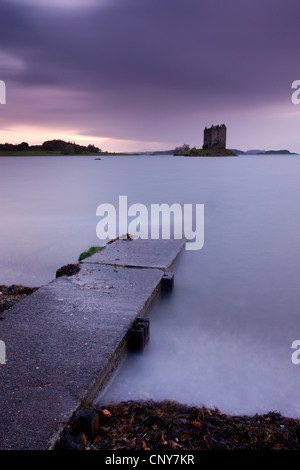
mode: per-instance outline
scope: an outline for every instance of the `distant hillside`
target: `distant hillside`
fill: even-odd
[[[168,155],[173,155],[175,151],[175,148],[174,150],[158,151],[151,152],[151,155],[157,155],[161,154]]]
[[[175,151],[176,150],[172,149],[170,150],[152,151],[138,152],[139,155],[173,155]]]
[[[293,153],[288,150],[270,150],[266,151],[262,150],[250,150],[244,151],[236,149],[230,149],[234,152],[239,155],[274,155],[278,154],[293,155],[298,155],[295,153]]]
[[[298,155],[295,153],[293,153],[288,150],[268,150],[270,151],[265,151],[258,154],[267,155],[274,155],[279,154],[294,155]]]

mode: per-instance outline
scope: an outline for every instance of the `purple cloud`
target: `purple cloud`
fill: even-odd
[[[31,2],[9,3],[3,0],[0,7],[0,79],[6,81],[10,97],[6,110],[1,114],[1,125],[20,122],[27,117],[27,123],[65,126],[67,121],[90,135],[109,136],[115,138],[178,143],[179,133],[182,140],[197,139],[204,125],[210,125],[212,119],[227,118],[233,131],[237,133],[241,122],[240,114],[253,113],[258,109],[275,106],[279,109],[290,106],[291,83],[300,76],[297,60],[300,31],[298,25],[300,6],[297,0],[254,0],[248,3],[237,0],[186,1],[180,0],[112,0],[99,6],[90,4],[86,7],[75,7],[61,8],[57,6],[43,7]],[[282,121],[283,131],[288,131]]]

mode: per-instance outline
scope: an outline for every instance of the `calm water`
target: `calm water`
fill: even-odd
[[[102,244],[96,237],[96,207],[103,202],[118,205],[118,195],[127,195],[129,205],[137,202],[149,206],[154,203],[205,204],[205,244],[200,251],[184,251],[179,258],[175,272],[175,288],[170,298],[160,302],[151,315],[151,340],[143,356],[130,356],[100,400],[105,401],[140,398],[169,399],[215,407],[230,413],[252,413],[276,410],[288,416],[300,416],[300,365],[291,364],[291,342],[300,338],[300,185],[300,156],[246,156],[235,158],[203,158],[126,156],[120,157],[102,157],[100,162],[91,157],[0,157],[0,257],[1,263],[0,284],[21,284],[39,286],[53,279],[56,271],[62,265],[76,261],[80,252],[92,245]]]

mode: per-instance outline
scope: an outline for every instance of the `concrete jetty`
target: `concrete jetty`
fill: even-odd
[[[75,275],[58,277],[6,311],[0,325],[0,339],[6,346],[6,363],[0,365],[0,450],[44,450],[53,449],[65,425],[75,412],[89,405],[107,383],[127,352],[129,332],[137,318],[145,316],[160,293],[163,280],[173,268],[174,262],[185,245],[185,240],[119,240],[106,245],[104,249],[81,262]]]

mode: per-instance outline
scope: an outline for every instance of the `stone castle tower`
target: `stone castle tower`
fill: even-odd
[[[226,128],[225,123],[221,125],[212,126],[209,128],[205,127],[204,132],[204,141],[203,148],[215,148],[226,149]]]

